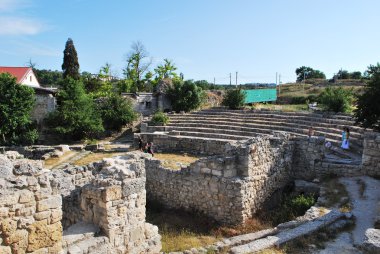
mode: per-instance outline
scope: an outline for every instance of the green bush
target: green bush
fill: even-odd
[[[169,118],[166,114],[161,111],[157,111],[153,116],[151,122],[154,125],[165,125],[169,123]]]
[[[16,145],[23,144],[28,145],[34,143],[38,138],[38,133],[31,119],[31,112],[35,101],[34,92],[32,88],[22,85],[16,84],[16,78],[7,73],[2,73],[0,76],[0,145]]]
[[[132,101],[125,99],[119,95],[115,94],[112,94],[102,99],[104,100],[99,103],[98,107],[103,123],[103,125],[106,130],[113,130],[120,131],[122,128],[124,126],[131,123],[137,119],[137,113],[133,110]]]
[[[66,78],[62,84],[63,89],[58,93],[59,109],[50,114],[47,119],[47,124],[52,130],[54,132],[66,138],[74,140],[79,140],[85,138],[93,138],[100,134],[104,129],[102,124],[102,120],[99,113],[96,109],[91,97],[86,94],[84,88],[82,81]]]
[[[305,104],[308,98],[303,96],[295,96],[297,97],[292,97],[290,103],[291,104]]]
[[[183,111],[188,112],[196,109],[200,107],[203,102],[205,98],[204,92],[201,88],[194,84],[193,80],[188,80],[184,82],[182,80],[174,79],[173,82],[173,87],[168,89],[167,94],[172,104],[173,110],[177,112]]]
[[[236,89],[233,89],[227,90],[222,102],[222,105],[229,107],[229,109],[239,109],[243,107],[244,106],[246,94],[245,91],[240,88]]]
[[[319,98],[320,103],[323,105],[324,109],[328,111],[339,112],[348,112],[351,108],[351,107],[353,100],[353,94],[352,89],[345,89],[341,87],[337,87],[335,88],[327,87],[321,94]]]

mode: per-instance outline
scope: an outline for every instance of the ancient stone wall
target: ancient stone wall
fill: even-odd
[[[260,209],[265,200],[276,190],[284,186],[289,180],[289,174],[293,144],[286,137],[281,140],[271,140],[267,137],[258,137],[235,146],[229,144],[222,155],[203,158],[187,167],[177,171],[164,168],[158,160],[146,159],[147,188],[148,198],[159,202],[170,207],[199,211],[221,222],[229,224],[238,224],[249,218]],[[164,145],[160,147],[171,147]]]
[[[13,152],[7,152],[6,155],[0,155],[0,253],[59,253],[61,249],[62,233],[61,219],[62,217],[62,200],[60,195],[51,187],[50,182],[52,177],[49,172],[42,169],[42,163],[38,161],[32,161],[20,158],[20,154]]]
[[[322,161],[324,157],[324,153],[325,145],[324,147],[325,139],[322,137],[313,137],[309,138],[297,137],[299,138],[294,138],[295,144],[292,166],[292,174],[294,178],[299,179],[303,179],[310,180],[314,179],[318,175],[323,174]]]
[[[367,132],[364,136],[364,145],[362,158],[363,172],[368,175],[373,176],[380,176],[380,133],[376,132]]]
[[[148,133],[135,134],[134,141],[136,148],[138,143],[138,137],[141,137],[144,143],[147,142],[154,142],[154,150],[158,152],[164,151],[167,152],[187,152],[193,154],[208,155],[212,155],[231,154],[231,150],[233,150],[239,142],[227,141],[223,141],[203,139],[194,139],[189,137],[173,136],[177,133],[172,132],[168,135],[164,134],[162,135],[158,134]]]
[[[46,118],[49,113],[54,111],[56,107],[56,101],[55,97],[51,94],[40,93],[36,93],[35,97],[36,99],[34,107],[31,113],[31,115],[32,119],[36,121],[39,124],[43,124],[43,119]]]
[[[85,211],[82,210],[80,206],[81,196],[83,186],[88,185],[92,180],[100,167],[97,163],[93,163],[85,166],[69,166],[65,169],[58,171],[54,171],[51,173],[53,177],[52,184],[57,190],[57,193],[62,196],[62,209],[63,213],[62,222],[63,228],[65,229],[72,225],[81,221],[83,221]]]
[[[157,227],[145,222],[145,206],[146,202],[145,179],[145,167],[144,160],[140,159],[140,155],[131,154],[117,159],[104,159],[101,171],[95,177],[90,184],[84,186],[81,196],[81,202],[80,206],[84,213],[84,221],[98,225],[109,239],[111,244],[117,253],[123,254],[128,253],[159,253],[161,247],[160,238]]]

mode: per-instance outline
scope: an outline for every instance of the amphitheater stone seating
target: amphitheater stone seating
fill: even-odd
[[[338,158],[354,158],[356,161],[360,159],[363,146],[363,139],[364,129],[354,125],[354,121],[351,116],[339,114],[329,114],[306,112],[288,112],[265,110],[230,110],[223,108],[214,108],[186,114],[170,114],[170,124],[163,126],[148,126],[146,131],[151,132],[159,131],[176,133],[177,135],[202,138],[225,140],[243,140],[255,136],[263,134],[271,135],[275,132],[286,132],[296,136],[302,136],[307,137],[309,128],[313,127],[315,136],[323,136],[333,145],[331,152],[336,155],[331,157],[334,161]],[[342,149],[336,149],[340,146],[342,129],[346,126],[350,128],[350,138],[351,148],[349,152],[342,152]]]

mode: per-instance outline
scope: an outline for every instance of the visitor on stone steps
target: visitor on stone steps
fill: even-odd
[[[143,151],[143,142],[140,136],[138,141],[139,145],[138,143],[139,146],[139,150],[142,151]]]
[[[153,144],[153,142],[150,142],[148,146],[147,152],[150,153],[154,158]]]
[[[347,150],[349,149],[349,142],[350,132],[348,127],[344,127],[343,129],[342,136],[342,143],[341,148]]]
[[[313,127],[309,127],[308,134],[308,138],[310,139],[313,135],[314,137],[314,131]]]

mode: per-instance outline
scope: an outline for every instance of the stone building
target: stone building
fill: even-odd
[[[122,97],[131,99],[135,110],[145,116],[150,115],[159,110],[160,111],[167,112],[172,110],[171,102],[166,93],[167,89],[173,85],[172,80],[170,79],[164,79],[155,87],[154,92],[150,92],[128,93],[122,93]]]

